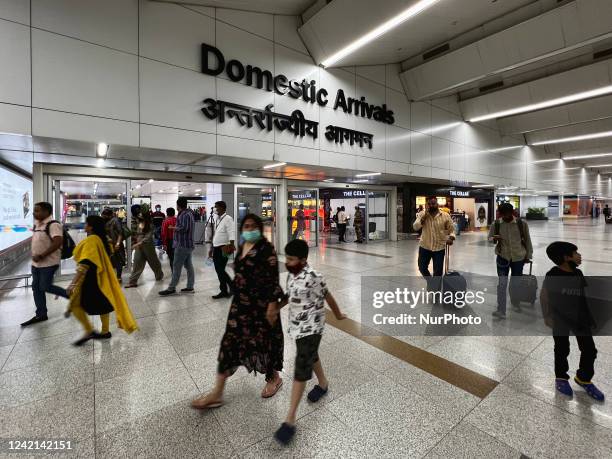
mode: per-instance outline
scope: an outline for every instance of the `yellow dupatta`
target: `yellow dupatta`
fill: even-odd
[[[137,325],[130,310],[125,297],[117,280],[116,275],[109,257],[100,238],[96,235],[90,235],[83,240],[75,247],[73,255],[74,259],[77,263],[86,259],[96,265],[97,271],[97,283],[100,290],[105,296],[113,307],[116,316],[118,327],[130,333],[138,329]]]

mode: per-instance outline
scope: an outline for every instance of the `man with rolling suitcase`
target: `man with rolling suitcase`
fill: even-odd
[[[413,227],[417,231],[423,229],[419,246],[418,261],[419,272],[427,279],[428,290],[434,290],[435,291],[440,289],[440,281],[443,274],[446,246],[452,244],[455,238],[453,222],[449,214],[438,209],[437,197],[429,197],[426,202],[427,209],[417,214]],[[429,264],[433,261],[433,283],[429,268]]]
[[[502,203],[498,209],[501,218],[492,225],[489,231],[488,239],[497,244],[495,250],[498,279],[497,294],[498,309],[493,312],[493,316],[499,319],[506,319],[506,309],[508,282],[508,275],[511,274],[510,293],[515,311],[520,312],[519,295],[525,294],[526,298],[533,288],[532,276],[527,278],[529,286],[523,285],[523,272],[524,264],[530,261],[533,254],[533,249],[528,226],[522,219],[514,217],[513,206],[509,203]],[[537,280],[534,288],[537,290]],[[535,302],[535,290],[533,294]]]

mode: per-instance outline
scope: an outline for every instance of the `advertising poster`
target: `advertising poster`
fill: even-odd
[[[32,181],[22,176],[0,166],[0,253],[19,243],[31,237],[31,233],[33,221],[33,198]]]
[[[488,226],[488,203],[484,202],[475,202],[474,206],[475,224],[475,228],[480,228]]]

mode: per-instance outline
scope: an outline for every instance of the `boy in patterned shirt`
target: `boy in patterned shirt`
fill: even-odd
[[[308,399],[312,402],[316,402],[328,392],[328,384],[318,354],[318,349],[321,339],[325,322],[325,310],[324,303],[327,302],[337,319],[341,320],[347,318],[340,310],[334,298],[328,290],[323,276],[314,270],[307,264],[308,246],[306,242],[297,238],[285,246],[286,262],[286,267],[288,271],[286,296],[280,307],[289,304],[289,335],[296,340],[296,355],[294,381],[292,387],[291,401],[289,410],[286,420],[276,432],[275,437],[281,444],[287,444],[295,434],[295,420],[298,407],[306,386],[306,382],[311,379],[313,370],[317,378],[318,383],[308,394]]]

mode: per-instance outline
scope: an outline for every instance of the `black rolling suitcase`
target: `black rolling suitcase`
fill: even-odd
[[[538,282],[537,278],[532,272],[533,262],[530,262],[529,274],[518,277],[510,277],[510,281],[511,285],[510,292],[511,303],[516,306],[522,302],[529,303],[533,306],[537,298]]]
[[[458,292],[465,292],[467,289],[467,282],[465,278],[458,272],[449,270],[450,247],[448,244],[446,247],[444,273],[442,281],[442,290],[444,295],[449,291],[454,294]]]

